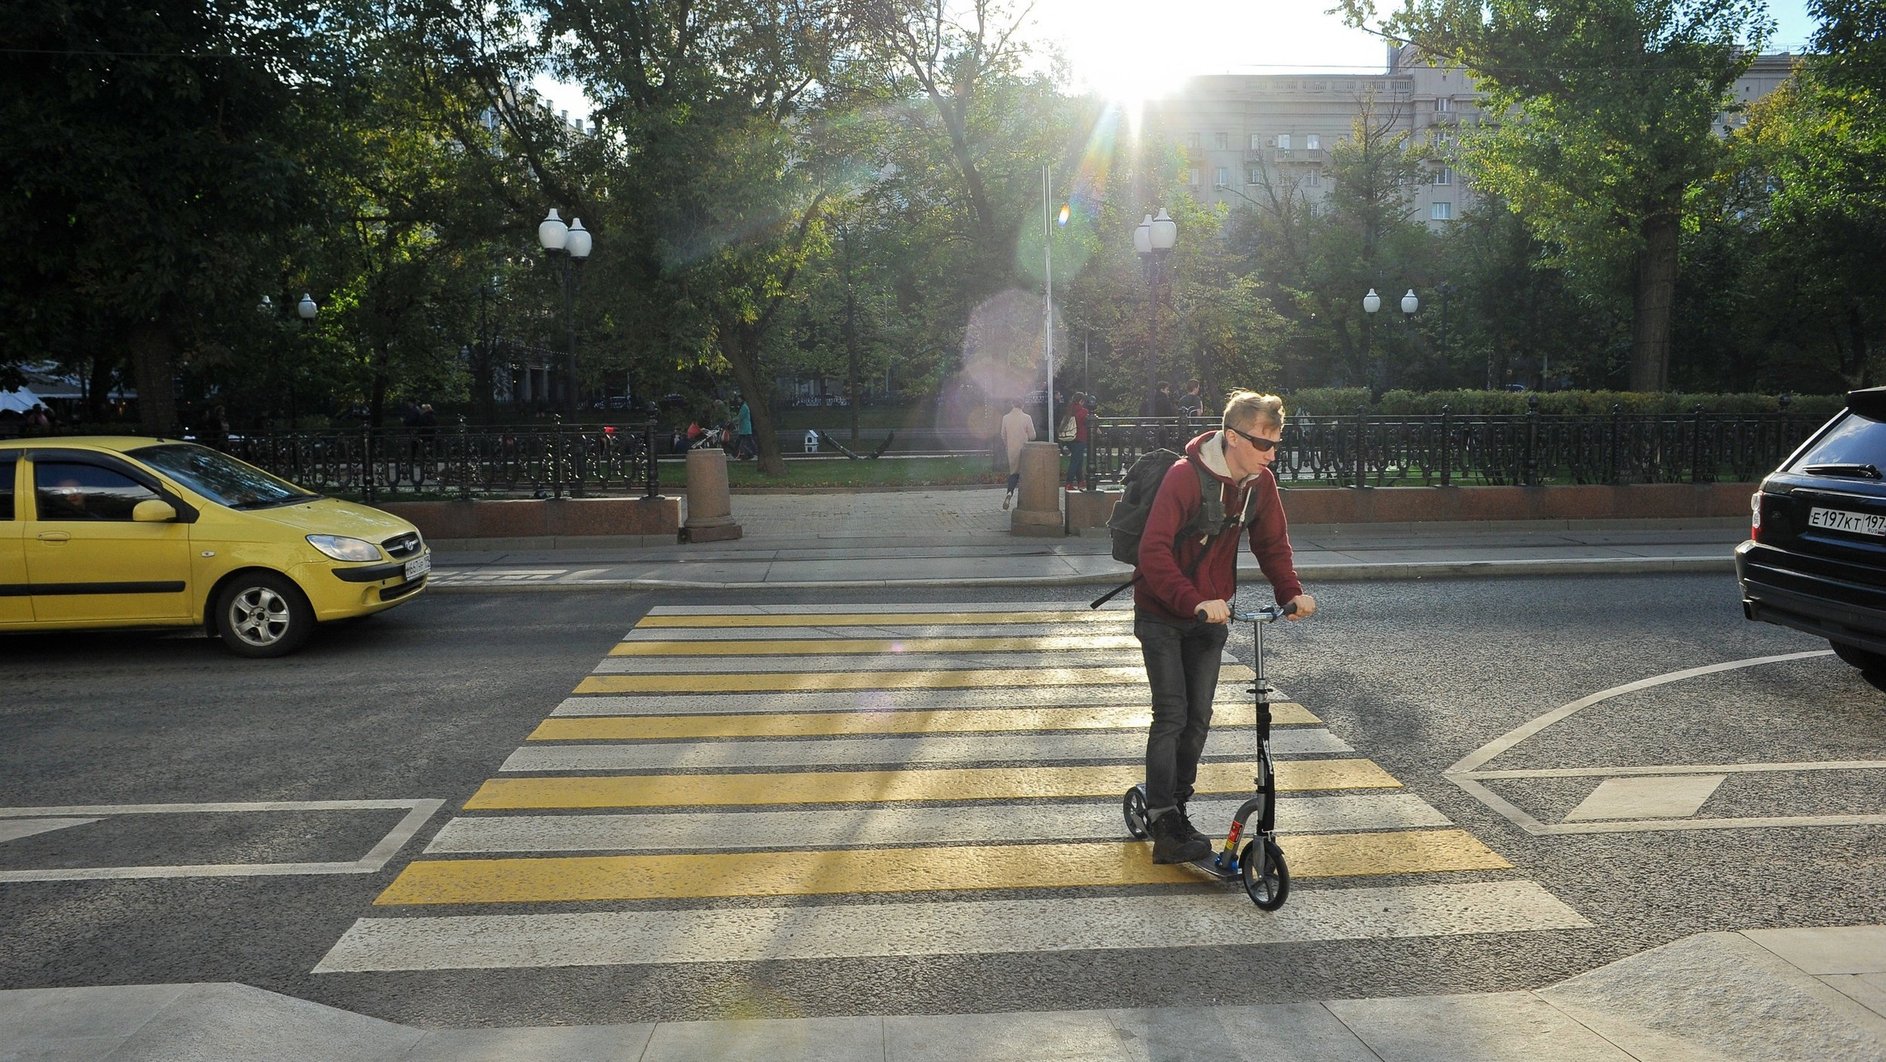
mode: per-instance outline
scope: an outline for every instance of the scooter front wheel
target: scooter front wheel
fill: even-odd
[[[1272,839],[1251,841],[1243,850],[1240,867],[1242,882],[1249,897],[1260,910],[1275,911],[1285,903],[1289,889],[1289,874],[1282,850]]]
[[[1147,807],[1144,789],[1137,785],[1127,790],[1123,798],[1123,815],[1128,833],[1136,840],[1145,840],[1150,836],[1147,821]]]

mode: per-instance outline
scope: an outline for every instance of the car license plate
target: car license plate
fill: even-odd
[[[406,562],[403,575],[408,582],[428,573],[432,567],[429,553]]]
[[[1886,537],[1886,514],[1859,513],[1841,510],[1818,508],[1810,509],[1808,524],[1814,527],[1877,537]]]

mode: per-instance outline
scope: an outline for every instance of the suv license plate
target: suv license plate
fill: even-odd
[[[1862,513],[1820,508],[1811,508],[1809,515],[1809,526],[1876,537],[1886,537],[1886,515]]]
[[[404,577],[408,582],[429,572],[431,567],[430,553],[406,562],[404,570]]]

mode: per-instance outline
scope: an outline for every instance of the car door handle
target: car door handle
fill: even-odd
[[[40,532],[37,537],[41,541],[51,543],[64,543],[70,541],[70,535],[68,532],[56,531]]]

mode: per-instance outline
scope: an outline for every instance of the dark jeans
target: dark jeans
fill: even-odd
[[[1069,462],[1066,483],[1076,486],[1080,485],[1085,467],[1086,452],[1089,445],[1085,442],[1075,441],[1067,444],[1069,452]]]
[[[1006,490],[1011,494],[1017,490],[1021,476],[1019,472],[1011,472],[1008,477]]]
[[[1150,809],[1166,808],[1190,799],[1209,729],[1224,647],[1229,631],[1229,624],[1173,623],[1136,611],[1133,631],[1140,642],[1151,691],[1152,722],[1147,742],[1146,771],[1147,804]]]

